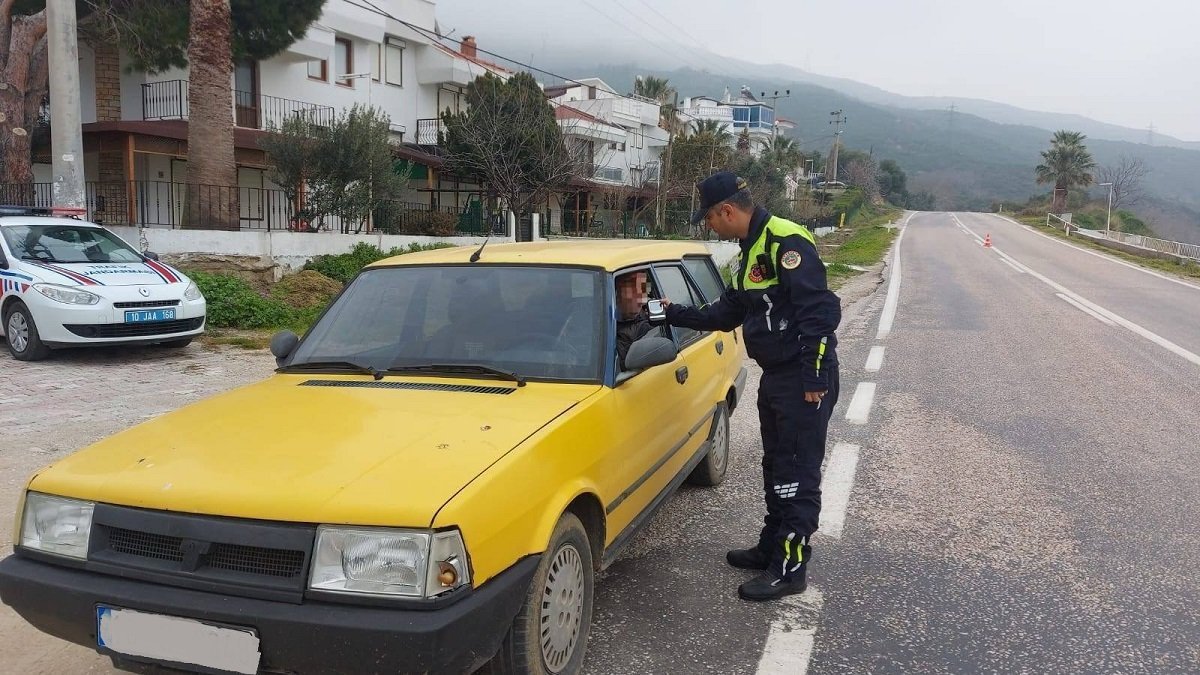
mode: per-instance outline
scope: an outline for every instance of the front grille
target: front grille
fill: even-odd
[[[93,512],[93,532],[89,547],[87,567],[98,572],[142,579],[152,582],[224,594],[298,603],[302,602],[307,582],[307,572],[316,530],[315,525],[286,523],[146,510],[98,503]]]
[[[203,317],[166,321],[139,323],[97,324],[70,324],[63,326],[78,336],[88,338],[118,338],[143,337],[186,332],[200,328],[204,321]]]
[[[516,389],[509,387],[496,387],[417,382],[374,381],[338,380],[307,380],[298,386],[369,388],[432,391],[476,393],[482,394],[505,395],[512,394]]]
[[[114,307],[120,309],[149,308],[168,307],[178,306],[180,302],[177,298],[176,300],[156,300],[125,302],[115,302]]]
[[[113,551],[127,555],[179,562],[183,559],[181,538],[144,532],[140,532],[116,527],[108,529],[109,545]]]
[[[210,567],[252,574],[280,577],[292,577],[302,573],[305,555],[303,551],[272,549],[228,544],[216,545],[214,552],[209,556],[208,563]]]

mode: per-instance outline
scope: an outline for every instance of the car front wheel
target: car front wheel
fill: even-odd
[[[569,513],[563,515],[556,527],[549,546],[533,578],[528,596],[503,642],[500,650],[484,670],[491,673],[545,675],[571,675],[581,672],[590,626],[593,602],[594,574],[593,560],[587,532],[576,515]]]
[[[16,359],[26,361],[34,361],[44,359],[49,356],[51,350],[41,341],[36,325],[28,308],[23,304],[19,302],[12,306],[4,318],[5,334],[9,351]]]

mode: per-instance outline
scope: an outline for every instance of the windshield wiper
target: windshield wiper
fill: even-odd
[[[526,379],[518,374],[508,371],[487,366],[474,364],[428,364],[426,365],[396,366],[387,369],[386,373],[409,372],[416,372],[458,374],[478,374],[494,376],[517,383],[518,387],[526,386]]]
[[[372,367],[348,361],[331,361],[316,361],[291,364],[276,369],[276,372],[286,372],[298,370],[346,370],[373,376],[377,380],[382,379],[386,373]]]

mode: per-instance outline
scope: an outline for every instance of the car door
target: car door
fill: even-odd
[[[663,468],[680,452],[679,443],[687,434],[690,423],[687,415],[679,415],[675,408],[678,402],[686,399],[688,379],[681,374],[685,364],[681,356],[673,362],[636,372],[615,373],[614,385],[608,396],[607,417],[610,421],[611,449],[598,473],[608,514],[608,531],[611,537],[622,533],[651,503],[670,479],[662,480]],[[652,333],[670,335],[670,328],[663,327]],[[610,342],[615,353],[615,340]]]
[[[705,395],[714,403],[726,397],[727,389],[741,367],[742,351],[739,342],[740,338],[736,330],[728,332],[715,332],[704,336],[705,344],[694,350],[689,367],[696,371],[696,375],[702,376],[706,384]],[[700,295],[699,304],[715,302],[720,298],[726,288],[710,255],[684,256],[682,263],[693,288]]]

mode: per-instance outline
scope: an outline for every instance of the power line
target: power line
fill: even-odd
[[[672,36],[677,33],[681,33],[698,45],[703,44],[703,42],[681,28],[644,0],[636,0],[647,8],[672,30],[664,32],[670,40],[684,49],[684,53],[690,57],[701,56],[703,63],[699,61],[692,61],[692,65],[699,66],[701,70],[710,69],[717,73],[721,68],[712,68],[713,64],[717,63],[713,58],[710,52],[703,51],[698,54],[688,50],[689,46]],[[660,28],[652,25],[641,16],[635,13],[623,4],[622,0],[612,0],[617,4],[653,29]]]
[[[627,23],[623,23],[615,19],[597,7],[587,0],[582,0],[583,4],[590,8],[597,13],[615,25],[633,35],[638,39],[644,41],[672,59],[679,59],[682,52],[673,54],[667,52],[666,48],[654,39],[648,38],[639,32],[635,32]],[[619,7],[645,25],[649,25],[640,17],[635,14],[617,0],[614,0]],[[687,60],[686,54],[682,60]]]
[[[346,3],[374,13],[397,22],[438,43],[445,41],[461,46],[463,41],[439,35],[423,27],[401,19],[371,3],[371,0],[361,0],[368,5],[361,4],[355,0],[344,0]],[[548,77],[578,86],[585,87],[589,86],[580,81],[560,75],[544,69],[535,67],[527,63],[491,51],[476,47],[476,52],[513,64],[531,72],[539,73]],[[645,98],[627,95],[616,92],[609,92],[615,97],[638,102],[646,102]],[[681,115],[697,121],[701,118],[679,111]]]

